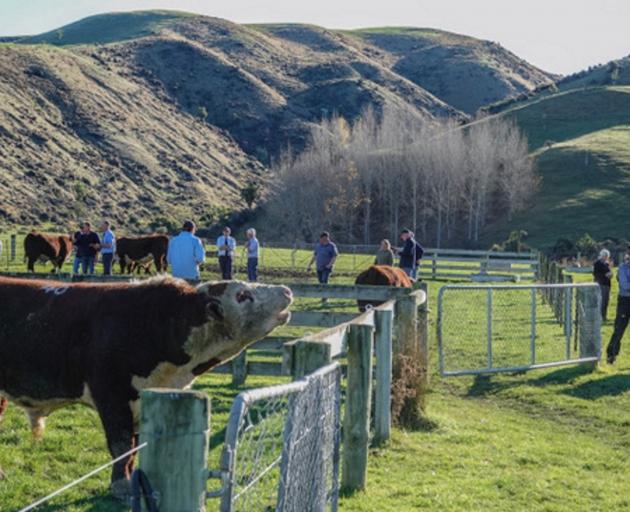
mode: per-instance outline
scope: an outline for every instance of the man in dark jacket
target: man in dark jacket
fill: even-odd
[[[96,256],[100,247],[100,240],[97,234],[91,230],[91,222],[84,222],[81,231],[75,235],[76,256],[80,262],[81,268],[83,274],[93,274]]]
[[[619,284],[619,291],[616,316],[613,334],[607,348],[607,363],[613,364],[620,351],[620,344],[626,328],[630,320],[630,250],[627,250],[624,256],[624,263],[619,267],[617,277]]]
[[[603,320],[606,321],[607,317],[607,312],[609,301],[612,272],[610,266],[610,252],[606,249],[602,249],[600,252],[599,257],[594,264],[593,271],[594,281],[599,284],[602,299],[601,304],[601,315]]]
[[[400,260],[399,266],[406,274],[414,279],[416,279],[418,265],[423,255],[424,251],[423,247],[415,240],[413,232],[408,229],[402,229],[400,237],[404,243],[403,247],[398,253]]]

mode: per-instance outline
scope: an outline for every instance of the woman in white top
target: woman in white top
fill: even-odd
[[[247,252],[247,269],[248,279],[251,283],[257,281],[257,270],[259,254],[259,243],[256,237],[256,230],[253,228],[249,228],[246,232],[247,240],[245,244]]]

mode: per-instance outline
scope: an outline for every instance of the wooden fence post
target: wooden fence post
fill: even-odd
[[[424,415],[426,390],[428,386],[428,348],[426,338],[420,329],[418,319],[418,292],[412,292],[408,296],[397,299],[395,306],[395,334],[393,356],[393,375],[395,380],[405,379],[402,357],[411,357],[411,364],[418,363],[420,375],[411,382],[403,382],[402,385],[408,388],[416,388],[412,396],[406,398],[398,419],[404,423],[409,422],[414,423]]]
[[[360,325],[351,325],[349,329],[347,363],[347,390],[344,421],[344,439],[342,477],[342,488],[352,491],[364,489],[366,485],[369,441],[369,433],[372,385],[372,357],[374,330],[372,326]]]
[[[11,234],[10,237],[10,258],[12,262],[16,261],[17,255],[16,257],[17,247],[17,238],[16,234]]]
[[[232,386],[239,386],[245,383],[247,376],[247,350],[243,350],[237,357],[232,360]]]
[[[376,309],[375,312],[375,318],[376,330],[375,337],[376,371],[375,414],[374,427],[375,431],[373,440],[375,445],[381,444],[389,439],[391,434],[391,398],[392,364],[393,318],[393,311],[381,310]]]
[[[331,348],[329,344],[324,342],[304,341],[298,341],[293,346],[293,355],[292,360],[293,364],[291,372],[294,379],[298,379],[305,376],[330,363],[332,359],[331,356]]]
[[[149,443],[140,453],[140,467],[146,474],[153,488],[157,493],[160,512],[205,511],[206,493],[208,474],[207,468],[208,438],[210,419],[210,400],[204,393],[189,391],[162,389],[152,389],[141,392],[141,403],[140,443]]]

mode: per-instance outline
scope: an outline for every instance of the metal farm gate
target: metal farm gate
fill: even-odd
[[[448,285],[441,288],[438,297],[438,314],[437,331],[440,373],[444,376],[470,375],[520,371],[571,364],[596,363],[601,355],[601,337],[600,292],[597,284],[590,283],[576,284],[492,285]]]
[[[336,363],[324,367],[296,382],[248,391],[239,394],[232,407],[227,429],[220,470],[210,473],[222,480],[222,488],[210,496],[220,499],[221,512],[277,511],[290,512],[337,510],[339,487],[341,377],[341,367]]]

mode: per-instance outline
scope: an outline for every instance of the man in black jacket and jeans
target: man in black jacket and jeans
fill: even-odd
[[[91,230],[91,226],[90,222],[84,222],[81,231],[75,235],[76,255],[80,263],[83,274],[94,274],[94,267],[97,254],[100,248],[100,240],[97,234]]]
[[[399,266],[406,274],[416,280],[418,261],[422,258],[424,251],[423,247],[415,240],[413,232],[408,229],[402,229],[400,237],[404,244],[403,248],[399,252],[400,262]]]

